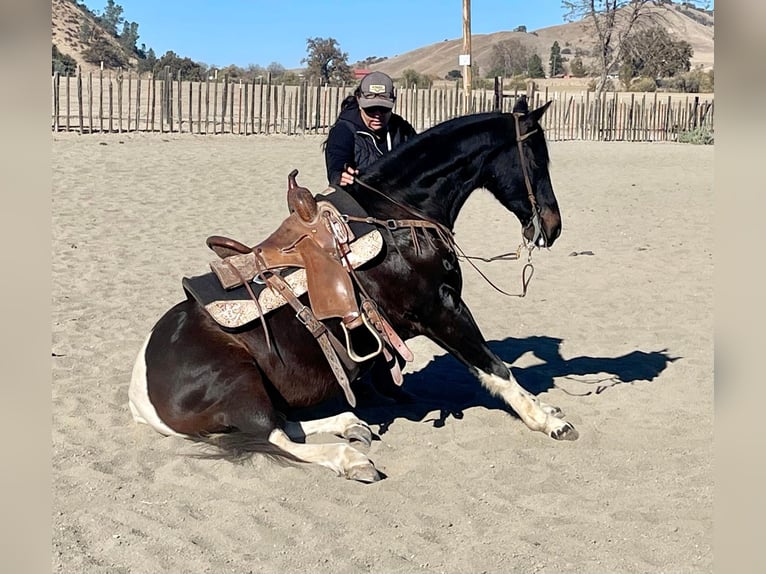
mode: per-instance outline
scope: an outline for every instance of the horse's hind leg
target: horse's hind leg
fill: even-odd
[[[380,475],[367,456],[345,443],[319,444],[304,444],[293,442],[285,431],[281,429],[274,429],[269,436],[269,442],[300,460],[321,465],[333,470],[339,476],[363,482],[375,482],[380,480]]]
[[[307,421],[285,421],[283,429],[292,441],[303,441],[306,437],[322,433],[328,433],[352,441],[357,441],[369,446],[372,440],[372,432],[369,426],[363,421],[350,412],[345,412],[337,415],[325,418]]]

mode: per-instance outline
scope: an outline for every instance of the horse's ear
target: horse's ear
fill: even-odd
[[[512,113],[520,113],[525,114],[529,111],[527,99],[526,95],[520,95],[517,100],[512,110]]]
[[[535,122],[539,122],[542,117],[552,102],[551,99],[542,106],[532,111],[530,115]]]

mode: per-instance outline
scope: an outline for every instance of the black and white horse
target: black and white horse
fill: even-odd
[[[191,296],[170,309],[158,320],[137,356],[129,392],[130,407],[135,419],[166,435],[176,435],[213,443],[233,455],[258,452],[293,460],[320,464],[345,477],[368,482],[380,479],[370,458],[344,440],[333,444],[305,444],[302,438],[322,431],[370,443],[370,427],[351,412],[312,422],[290,421],[291,410],[317,405],[342,391],[315,339],[297,319],[291,307],[276,308],[267,318],[272,340],[268,346],[259,327],[233,333],[223,330]],[[462,207],[473,190],[485,188],[520,221],[525,239],[550,247],[561,233],[561,218],[548,171],[549,155],[540,120],[548,104],[530,112],[477,114],[456,118],[431,128],[378,161],[350,190],[364,210],[377,220],[411,219],[413,211],[451,232]],[[517,383],[507,365],[490,350],[461,295],[462,275],[454,247],[431,229],[416,231],[422,236],[415,246],[411,228],[382,229],[383,249],[378,257],[356,270],[358,280],[403,340],[423,334],[464,363],[488,390],[505,401],[529,428],[557,439],[575,440],[577,432],[557,408],[543,403]],[[372,358],[350,377],[355,379],[376,362]],[[329,330],[340,333],[337,322]]]

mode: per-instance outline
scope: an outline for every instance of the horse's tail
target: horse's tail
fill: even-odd
[[[228,433],[209,433],[198,435],[194,439],[213,448],[203,452],[199,452],[189,455],[194,458],[226,460],[232,462],[243,462],[255,455],[265,456],[275,462],[283,464],[295,464],[305,462],[270,442],[261,435],[245,432],[236,431]]]

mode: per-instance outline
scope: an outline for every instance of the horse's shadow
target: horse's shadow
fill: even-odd
[[[503,410],[515,415],[502,399],[492,396],[465,367],[449,354],[436,357],[420,370],[406,374],[401,388],[391,396],[391,388],[379,387],[366,380],[355,383],[354,388],[358,401],[355,413],[369,424],[379,425],[382,435],[396,419],[430,422],[436,427],[443,426],[450,416],[460,419],[466,409],[477,407]],[[637,350],[618,357],[598,357],[582,356],[564,360],[560,353],[561,338],[535,336],[522,339],[510,337],[504,340],[489,342],[490,347],[505,363],[512,364],[529,351],[541,362],[529,367],[510,367],[520,385],[535,395],[557,386],[572,395],[599,394],[612,386],[656,379],[670,363],[678,359],[669,355],[666,350],[646,352]],[[329,416],[348,409],[348,405],[341,400],[322,405],[320,413],[315,407],[311,411],[312,416]],[[558,377],[570,380],[576,392],[555,384]],[[428,416],[438,410],[438,416]]]

